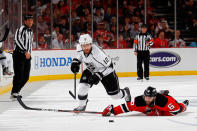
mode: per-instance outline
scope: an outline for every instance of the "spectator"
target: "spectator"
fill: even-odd
[[[59,26],[56,26],[53,32],[52,33],[52,39],[56,39],[59,33],[60,33],[59,30],[60,32]]]
[[[123,9],[126,10],[124,12],[128,15],[126,16],[132,17],[133,15],[134,9],[133,11],[134,7],[132,5],[128,5],[126,9],[127,10]]]
[[[113,10],[111,11],[112,13],[112,15],[116,15],[116,7],[115,9],[116,5],[116,1],[112,0],[103,0],[103,4],[102,5],[106,12],[107,7],[113,7],[111,9]]]
[[[57,25],[58,21],[61,16],[61,13],[59,8],[55,8],[53,12],[53,16],[54,24]]]
[[[44,37],[48,46],[49,49],[49,45],[51,44],[51,34],[48,28],[45,32]]]
[[[89,24],[92,25],[92,17],[90,13],[89,15],[85,16],[83,26],[83,32],[86,32],[87,31],[87,27]],[[95,30],[95,28],[96,24],[94,23],[93,25]]]
[[[52,0],[53,5],[54,4],[58,4],[60,0]]]
[[[118,41],[119,39],[118,48],[128,48],[126,41],[123,39],[123,35],[121,34],[120,33],[119,37]],[[114,47],[117,48],[117,41],[114,42]]]
[[[67,19],[63,17],[62,18],[59,23],[60,33],[65,35],[69,29],[69,24],[67,23]]]
[[[78,0],[75,5],[75,11],[76,9],[77,16],[82,17],[83,15],[84,6],[83,6],[81,1],[79,0]]]
[[[116,27],[117,26],[113,25],[111,27],[110,34],[111,32],[112,42],[116,41],[117,31]]]
[[[60,10],[61,15],[62,14],[66,14],[67,12],[66,13],[66,8],[65,4],[63,0],[62,0],[58,2],[58,7]]]
[[[196,35],[197,32],[197,18],[195,16],[192,20],[192,24],[191,29]]]
[[[109,48],[108,44],[104,43],[103,37],[102,36],[98,36],[98,38],[97,42],[100,47],[104,49],[109,49]]]
[[[141,27],[142,24],[142,22],[140,18],[141,17],[134,16],[131,18],[132,23],[131,28],[132,30],[134,27],[134,23],[138,23]]]
[[[92,28],[91,24],[87,24],[87,28],[84,32],[87,34],[90,34],[90,36],[92,32]]]
[[[161,30],[165,31],[165,33],[172,33],[173,31],[174,30],[170,29],[166,20],[162,20],[159,24],[158,22],[158,25],[155,30],[156,35],[158,32],[159,34],[160,29]]]
[[[114,15],[111,20],[110,26],[116,26],[117,22],[117,19]]]
[[[98,0],[94,2],[94,6],[93,13],[96,14],[97,14],[97,9],[99,9],[102,17],[104,18],[104,13],[105,15],[104,10],[102,6],[100,1]]]
[[[36,10],[36,17],[42,15],[42,14],[47,7],[47,5],[46,4],[42,6],[42,5],[41,1],[37,1],[36,4],[37,5],[31,6],[32,11],[33,10]]]
[[[68,38],[67,40],[66,38],[65,43],[65,48],[68,49],[75,49],[77,44],[78,44],[78,43],[75,38],[75,35],[71,35],[71,46]]]
[[[196,3],[193,1],[195,0],[189,0],[185,2],[185,9],[184,7],[185,14],[186,15],[182,16],[186,18],[184,20],[187,27],[186,28],[186,29],[190,29],[188,28],[192,23],[192,18],[196,16],[197,15],[196,10],[197,12]]]
[[[97,24],[97,29],[95,33],[94,31],[94,39],[98,38],[98,36],[102,36],[104,40],[104,42],[108,43],[110,39],[108,31],[105,29],[105,23],[101,23]]]
[[[128,25],[128,28],[129,30],[133,28],[132,27],[130,23],[130,19],[131,18],[127,17],[124,19],[125,25]]]
[[[134,39],[136,35],[140,32],[140,27],[138,23],[134,23],[134,27],[135,28],[131,29],[130,33],[131,39]]]
[[[104,20],[108,23],[110,23],[112,18],[111,9],[111,7],[107,7],[106,14],[105,12]]]
[[[165,32],[164,31],[160,31],[157,38],[155,39],[153,47],[158,48],[167,48],[168,47],[167,40],[166,38],[165,40]]]
[[[47,49],[48,48],[48,44],[47,44],[44,36],[42,34],[39,38],[38,44],[40,49]]]
[[[148,16],[148,25],[157,25],[159,22],[158,18],[155,16]]]
[[[151,35],[155,38],[156,37],[155,30],[155,26],[156,25],[152,24],[151,23],[149,31]]]
[[[44,12],[43,13],[43,20],[47,23],[45,24],[50,25],[51,19],[51,15],[50,8],[46,8]]]
[[[130,32],[129,27],[129,25],[125,25],[124,27],[124,31],[121,33],[123,37],[123,39],[127,41],[127,42],[131,42]]]
[[[58,34],[58,37],[52,41],[52,49],[63,49],[64,48],[63,45],[63,35],[62,34]]]
[[[40,33],[44,33],[47,28],[48,30],[48,26],[44,21],[42,17],[43,16],[39,16],[38,18],[38,22],[37,27]]]
[[[35,31],[33,37],[32,49],[37,49],[36,34]]]
[[[90,10],[87,6],[85,9],[84,7],[83,14],[84,18],[85,17],[92,14],[90,14]]]
[[[96,8],[96,12],[94,16],[94,22],[97,24],[103,22],[104,17],[101,15],[101,8]]]
[[[80,36],[79,35],[79,34],[82,30],[81,22],[80,21],[80,17],[76,17],[72,24],[72,34]]]
[[[169,42],[169,47],[185,47],[186,45],[184,40],[180,38],[181,33],[180,30],[177,30],[176,33],[176,42],[175,44],[175,40]]]

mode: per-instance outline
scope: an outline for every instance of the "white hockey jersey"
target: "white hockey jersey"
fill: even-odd
[[[101,48],[94,44],[92,44],[92,49],[89,55],[84,54],[84,53],[80,45],[78,44],[76,49],[78,53],[78,57],[77,59],[81,62],[82,62],[86,65],[87,69],[93,73],[99,72],[100,73],[104,76],[106,76],[112,72],[114,71],[113,64],[111,59]]]

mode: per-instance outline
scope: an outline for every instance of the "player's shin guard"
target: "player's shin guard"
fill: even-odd
[[[114,95],[110,95],[111,98],[114,99],[121,99],[125,97],[125,93],[124,90],[120,89],[120,91],[118,93]]]
[[[88,92],[90,87],[90,85],[85,83],[80,83],[79,85],[78,98],[79,102],[79,106],[73,110],[78,111],[85,111],[87,105],[88,99],[87,100],[88,96]]]
[[[78,95],[79,102],[79,106],[75,108],[74,107],[74,111],[85,111],[88,101],[87,96],[88,98],[88,95],[82,96]]]
[[[111,95],[111,98],[114,99],[120,99],[125,98],[125,99],[126,102],[130,102],[131,101],[131,97],[129,88],[127,87],[123,88],[125,89],[120,89],[120,91],[116,94],[115,95]]]

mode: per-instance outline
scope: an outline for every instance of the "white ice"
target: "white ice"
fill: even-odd
[[[9,102],[9,93],[0,96],[0,131],[121,131],[125,130],[130,131],[140,131],[144,130],[159,131],[172,131],[176,130],[181,131],[197,131],[197,76],[165,76],[161,77],[151,77],[150,82],[137,82],[135,77],[125,78],[119,78],[121,88],[128,86],[131,91],[132,97],[142,94],[145,88],[150,85],[156,87],[157,90],[164,89],[170,89],[170,95],[174,96],[179,102],[181,102],[186,99],[190,100],[190,104],[187,111],[183,113],[176,116],[167,117],[151,117],[145,116],[138,112],[132,112],[119,116],[103,117],[97,114],[79,114],[60,112],[55,112],[33,111],[23,109],[18,103],[17,101],[13,102]],[[62,109],[72,109],[77,106],[78,103],[69,95],[68,91],[73,90],[74,82],[73,80],[58,80],[54,81],[50,81],[36,82],[28,83],[22,90],[23,100],[28,106],[33,107],[49,108]],[[101,84],[92,87],[89,92],[89,102],[86,110],[95,111],[103,111],[104,108],[110,104],[118,105],[124,103],[124,100],[112,100],[107,94]],[[114,122],[109,122],[109,120],[114,120]]]

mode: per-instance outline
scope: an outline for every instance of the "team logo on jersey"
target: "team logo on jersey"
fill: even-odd
[[[150,66],[158,68],[166,68],[171,67],[176,65],[181,61],[181,57],[177,54],[173,52],[161,51],[157,52],[151,53],[150,58]]]

